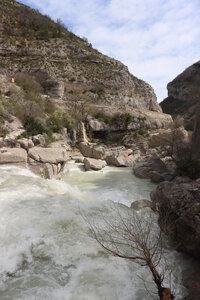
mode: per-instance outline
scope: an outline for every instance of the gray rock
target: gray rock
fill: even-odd
[[[79,144],[79,148],[81,153],[84,157],[88,157],[96,159],[103,159],[105,155],[105,151],[104,147],[100,146],[95,146],[97,145],[89,143],[85,142],[82,142]]]
[[[27,153],[24,149],[18,148],[1,148],[0,151],[0,164],[17,163],[21,163],[25,165],[27,162]]]
[[[67,161],[69,157],[67,151],[63,148],[43,148],[35,147],[31,149],[30,149],[28,153],[28,156],[33,159],[39,162],[46,163],[50,163],[55,164],[62,163]]]
[[[17,118],[11,115],[10,115],[2,127],[9,132],[6,136],[3,142],[9,146],[9,144],[13,143],[19,136],[25,132],[25,130],[23,126],[21,121]]]
[[[41,134],[39,134],[37,135],[32,137],[32,140],[35,146],[39,146],[44,147],[46,143],[45,137]]]
[[[77,163],[83,163],[84,161],[84,156],[72,156],[72,160],[73,160]]]
[[[150,175],[150,179],[155,183],[159,183],[165,180],[165,176],[164,175],[159,173],[155,171],[151,171],[149,175]]]
[[[133,155],[131,149],[127,149],[129,150],[125,150],[118,153],[114,153],[111,155],[106,156],[105,159],[108,165],[112,165],[118,167],[132,167],[136,161],[140,158],[140,154],[139,152]]]
[[[132,202],[131,207],[131,209],[138,210],[136,211],[149,207],[147,208],[151,208],[152,203],[150,203],[152,202],[146,199],[142,199],[140,200],[139,200]]]
[[[65,143],[62,141],[59,141],[55,142],[48,144],[48,148],[63,148],[67,151],[72,151],[72,150],[71,146],[67,143]]]
[[[29,148],[33,148],[34,146],[34,144],[32,140],[31,139],[21,138],[23,139],[19,139],[18,142],[22,148],[28,150]]]
[[[153,182],[157,183],[164,180],[166,175],[168,175],[168,171],[166,166],[164,162],[158,157],[146,157],[140,161],[135,163],[133,167],[134,174],[138,177],[141,178],[151,179]]]
[[[84,160],[84,164],[85,168],[86,171],[93,170],[97,171],[100,170],[106,166],[106,162],[102,160],[98,159],[89,158],[85,158]]]
[[[54,178],[54,172],[53,167],[50,163],[46,163],[44,167],[44,178],[46,179],[50,179]]]
[[[196,257],[200,259],[200,182],[196,181],[192,181],[189,179],[184,178],[182,182],[178,179],[170,182],[166,181],[160,183],[157,187],[151,194],[151,199],[153,203],[153,207],[158,213],[159,217],[158,221],[161,228],[168,236],[172,241],[177,248],[179,250],[183,251]]]

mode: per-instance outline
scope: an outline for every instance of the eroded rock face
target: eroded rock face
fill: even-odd
[[[200,61],[199,61],[188,68],[182,73],[176,77],[173,81],[169,83],[167,87],[168,91],[168,97],[160,103],[164,113],[165,112],[174,116],[180,115],[184,117],[186,126],[190,129],[194,128],[194,121],[196,113],[200,108]]]
[[[194,256],[200,259],[200,180],[192,181],[186,178],[176,178],[176,180],[170,182],[166,181],[159,184],[157,188],[151,193],[151,200],[153,201],[153,205],[154,209],[158,212],[159,216],[159,223],[162,230],[167,234],[170,239],[178,249]]]
[[[88,118],[88,126],[91,131],[95,133],[112,132],[132,130],[141,130],[139,129],[153,130],[161,128],[168,128],[172,122],[172,119],[170,115],[164,114],[160,112],[150,111],[144,109],[140,109],[135,108],[134,110],[126,108],[121,108],[120,112],[124,112],[128,115],[130,119],[128,123],[123,122],[123,114],[118,116],[118,122],[106,123],[105,121],[96,119],[91,117]],[[109,118],[119,113],[119,109],[120,108],[110,106],[111,107],[105,107],[101,109],[102,113]]]

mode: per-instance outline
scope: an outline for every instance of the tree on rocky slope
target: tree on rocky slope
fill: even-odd
[[[100,224],[95,225],[93,222],[86,220],[89,225],[91,237],[96,240],[101,247],[107,252],[113,256],[129,260],[138,264],[143,267],[147,267],[151,274],[152,278],[157,290],[157,294],[160,300],[175,299],[170,287],[167,288],[165,285],[167,278],[170,282],[171,272],[167,267],[164,257],[164,253],[162,233],[157,227],[155,229],[155,221],[153,215],[151,214],[145,217],[143,214],[142,218],[138,213],[133,210],[126,210],[125,213],[119,210],[117,205],[114,209],[118,215],[113,218],[103,218],[103,225],[102,223],[102,218]]]

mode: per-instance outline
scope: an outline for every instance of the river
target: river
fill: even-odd
[[[122,203],[129,206],[133,200],[144,199],[149,199],[149,193],[156,186],[149,181],[136,178],[130,168],[115,168],[107,167],[98,172],[84,172],[81,165],[70,163],[70,173],[61,180],[47,180],[39,178],[28,170],[12,166],[0,166],[0,300],[118,300],[147,300],[152,298],[148,294],[141,277],[151,281],[151,277],[147,269],[138,265],[109,255],[103,252],[99,245],[89,237],[87,224],[81,216],[81,211],[86,212],[88,218],[103,215],[109,216],[112,202]],[[183,299],[184,289],[181,284],[182,274],[190,262],[180,254],[173,250],[171,246],[167,246],[167,258],[171,265],[176,271],[176,275],[173,279],[176,289],[177,299]]]

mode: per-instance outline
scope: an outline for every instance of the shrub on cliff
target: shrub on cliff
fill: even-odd
[[[95,118],[96,118],[101,121],[111,126],[116,126],[123,129],[127,129],[127,128],[131,121],[131,116],[130,114],[125,112],[126,113],[116,113],[112,115],[109,115],[101,111],[99,111],[95,114]]]
[[[59,132],[63,129],[61,128],[68,128],[66,129],[70,132],[73,129],[75,120],[67,113],[61,110],[58,110],[48,118],[47,123],[46,125],[49,131],[55,132]]]
[[[25,120],[24,125],[25,130],[26,128],[26,135],[28,136],[32,136],[44,133],[45,131],[45,129],[41,123],[36,119],[32,117],[27,117]]]
[[[42,93],[42,86],[36,81],[34,77],[26,73],[20,73],[16,75],[16,81],[17,85],[21,87],[24,91],[25,93],[29,95],[32,94],[37,95],[41,93]]]

